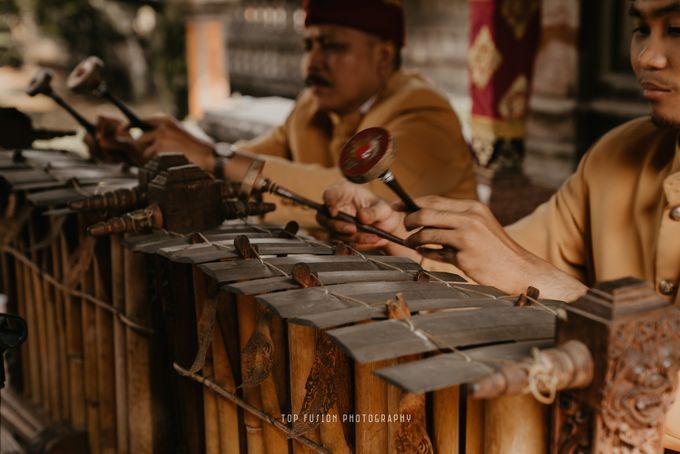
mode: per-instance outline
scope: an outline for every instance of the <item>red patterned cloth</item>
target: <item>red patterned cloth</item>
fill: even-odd
[[[471,126],[475,151],[480,162],[484,166],[495,160],[494,145],[498,140],[524,139],[526,130],[525,123],[534,62],[540,39],[540,0],[469,0],[470,20],[470,39],[469,58],[470,92],[472,100],[472,115]]]
[[[305,25],[333,24],[346,26],[363,31],[394,42],[400,47],[404,46],[405,38],[403,0],[305,0],[304,5],[306,16]]]

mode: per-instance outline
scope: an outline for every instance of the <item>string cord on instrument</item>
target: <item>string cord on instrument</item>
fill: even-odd
[[[286,272],[280,268],[273,264],[264,260],[258,253],[255,258],[263,265],[279,273],[285,277],[290,277],[289,273]],[[228,246],[219,243],[215,243],[210,240],[202,233],[198,231],[198,236],[207,244],[217,248],[230,249]]]
[[[7,245],[2,245],[0,248],[0,253],[6,253],[10,255],[33,271],[39,274],[42,278],[56,289],[61,291],[71,296],[76,297],[89,302],[107,311],[116,317],[123,323],[139,333],[150,336],[154,334],[154,330],[130,319],[127,315],[112,306],[108,303],[92,296],[88,294],[65,285],[60,282],[53,276],[41,269],[27,257],[19,251]]]
[[[440,337],[417,328],[410,317],[392,321],[401,323],[416,336],[442,350],[446,350],[458,355],[466,362],[477,362],[472,357],[459,348],[450,344]],[[450,288],[457,290],[469,297],[482,296],[497,300],[502,300],[516,297],[504,295],[499,296],[469,288],[464,287],[442,279],[432,273],[425,271],[426,275]],[[372,310],[379,308],[375,305],[354,297],[330,290],[320,279],[317,274],[311,274],[321,291],[328,295],[349,303],[365,307]],[[373,257],[368,256],[350,246],[346,245],[356,255],[369,262],[410,275],[407,271]],[[267,262],[258,255],[258,260],[264,265],[277,271],[286,277],[292,277],[290,274],[272,264]],[[548,311],[554,315],[558,313],[532,297],[526,297],[539,307]],[[499,364],[505,361],[501,358],[485,358],[484,363],[494,362]],[[303,240],[307,243],[319,245],[325,243],[315,240]],[[209,244],[214,244],[202,234],[199,235]],[[268,232],[274,234],[268,229],[262,229]],[[227,246],[215,244],[215,246],[225,247]]]
[[[525,297],[534,305],[538,308],[543,310],[555,316],[555,317],[562,318],[562,316],[559,311],[551,308],[546,305],[539,300],[528,295],[524,294],[524,298]],[[502,300],[511,299],[515,299],[518,297],[516,296],[507,295],[497,298]]]
[[[287,437],[295,440],[319,453],[326,454],[331,454],[329,450],[323,446],[295,432],[273,416],[266,413],[258,409],[206,377],[197,374],[185,369],[176,363],[173,363],[173,367],[180,375],[191,379],[201,384],[217,394],[221,397],[232,402],[246,411],[252,414],[258,418],[272,425],[284,433]]]
[[[521,366],[526,371],[528,384],[524,392],[529,392],[538,401],[546,405],[551,405],[555,400],[557,392],[558,378],[555,370],[551,366],[545,355],[541,353],[538,348],[532,348],[532,355],[534,360],[531,364]]]

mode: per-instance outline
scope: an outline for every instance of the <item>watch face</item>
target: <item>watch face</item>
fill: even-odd
[[[389,155],[391,152],[391,137],[388,131],[383,128],[369,128],[358,133],[349,140],[342,149],[339,160],[339,166],[344,176],[351,181],[358,182],[365,182],[377,177],[381,174],[388,170],[392,160]]]

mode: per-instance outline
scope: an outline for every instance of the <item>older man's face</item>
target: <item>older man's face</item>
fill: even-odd
[[[642,86],[644,95],[651,103],[654,119],[659,123],[680,128],[680,0],[636,0],[631,3],[630,13],[634,20],[634,30],[631,45],[631,62],[636,75]]]
[[[373,36],[351,28],[335,25],[318,25],[307,27],[304,40],[305,52],[302,65],[306,84],[316,97],[322,110],[344,113],[354,111],[379,91],[392,70],[394,52],[388,50],[391,45]]]

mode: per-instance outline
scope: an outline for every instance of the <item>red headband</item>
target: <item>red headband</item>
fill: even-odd
[[[333,24],[350,27],[379,37],[383,39],[393,41],[399,47],[404,46],[405,36],[404,13],[401,0],[304,0],[304,6],[306,14],[305,25]]]

